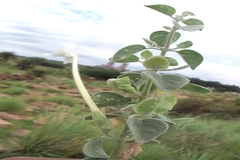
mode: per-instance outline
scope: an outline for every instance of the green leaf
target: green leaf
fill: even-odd
[[[147,48],[146,47],[142,45],[132,45],[125,47],[117,51],[114,55],[111,60],[114,61],[114,62],[123,60],[129,57],[134,54],[143,50]]]
[[[188,48],[192,46],[194,44],[190,41],[187,41],[183,42],[177,45],[177,48]]]
[[[82,151],[83,153],[91,158],[109,158],[109,157],[104,151],[102,147],[102,140],[92,140],[94,141],[90,141],[86,143],[83,147]]]
[[[164,47],[165,43],[166,43],[169,32],[165,31],[157,31],[153,32],[150,36],[150,40],[156,42],[158,46]],[[175,42],[180,38],[181,34],[177,32],[175,32],[172,38],[171,43],[171,44]]]
[[[166,15],[171,16],[176,13],[176,11],[173,7],[166,5],[144,5],[147,7],[153,9]]]
[[[112,124],[110,120],[104,115],[99,111],[92,111],[92,115],[94,122],[99,129],[106,135],[108,136],[112,134]]]
[[[99,92],[92,95],[93,102],[94,101],[98,107],[102,107],[118,105],[124,104],[132,101],[132,98],[126,98],[123,96],[119,94],[112,92]],[[85,103],[84,106],[87,107],[89,106]]]
[[[165,94],[161,94],[158,99],[158,105],[155,111],[155,113],[160,114],[166,111],[171,110],[176,103],[177,103],[177,97],[172,93],[163,93]]]
[[[127,73],[123,74],[119,76],[118,77],[118,78],[129,77],[129,79],[135,83],[139,81],[142,77],[142,75],[138,73]]]
[[[115,62],[120,63],[124,63],[137,62],[139,61],[139,58],[137,56],[133,55],[130,56],[124,59],[115,61]],[[109,59],[112,60],[112,59],[113,58]]]
[[[169,67],[169,63],[163,56],[159,55],[160,56],[154,56],[150,58],[149,58],[143,62],[143,66],[148,69],[151,69],[156,71],[160,69],[163,70],[168,68]]]
[[[163,28],[167,30],[171,30],[172,28],[168,26],[163,26]]]
[[[181,29],[187,31],[194,31],[201,30],[205,27],[202,25],[190,25],[186,26],[181,26]]]
[[[128,126],[133,135],[134,138],[137,142],[144,143],[148,142],[156,138],[167,131],[168,129],[168,124],[158,119],[143,119],[143,120],[133,117],[129,117],[127,121]]]
[[[160,119],[161,120],[168,123],[169,124],[175,125],[175,121],[174,123],[171,119],[169,119],[164,116],[160,114],[153,114],[152,118]]]
[[[135,105],[134,108],[135,113],[140,114],[149,114],[153,112],[156,108],[158,105],[157,101],[153,100],[147,100],[143,101]]]
[[[195,68],[201,64],[203,60],[203,56],[197,52],[193,50],[186,50],[188,49],[184,50],[178,51],[177,52],[190,67],[190,68],[194,70]]]
[[[189,80],[186,78],[182,76],[177,75],[159,74],[155,73],[157,72],[150,71],[146,71],[145,74],[148,78],[150,78],[159,90],[166,92],[171,92],[183,87],[184,86],[189,83]]]
[[[187,11],[182,12],[182,16],[181,14],[182,17],[191,16],[195,16],[195,14],[191,12]]]
[[[143,57],[146,59],[147,59],[153,56],[152,52],[148,51],[150,50],[146,50],[142,52],[141,55]]]
[[[204,25],[204,23],[200,20],[192,18],[190,19],[188,19],[182,22],[185,24],[188,25]]]
[[[158,45],[154,42],[150,40],[143,38],[142,38],[145,42],[146,43],[151,46],[155,46]]]
[[[181,88],[180,90],[188,91],[198,93],[209,93],[212,91],[202,86],[190,83],[186,85]]]
[[[177,66],[178,64],[178,63],[174,58],[168,57],[164,57],[169,63],[170,66]]]

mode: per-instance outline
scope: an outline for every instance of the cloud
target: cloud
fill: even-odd
[[[9,0],[0,2],[0,50],[8,50],[13,51],[17,54],[27,56],[42,57],[45,52],[50,53],[63,44],[72,43],[76,43],[80,45],[80,63],[87,65],[96,65],[106,63],[111,56],[119,49],[128,45],[135,44],[145,44],[141,38],[148,38],[151,33],[158,30],[162,30],[163,25],[173,26],[171,20],[166,16],[143,6],[145,4],[160,4],[159,0],[148,0],[130,1],[124,0],[120,1],[104,0],[99,1],[95,0],[84,1],[74,0],[54,0],[48,1],[47,6],[45,1],[37,1],[27,0],[21,1]],[[162,0],[161,4],[167,4],[176,8],[178,15],[183,11],[191,11],[195,13],[196,17],[204,21],[205,27],[202,32],[184,32],[180,31],[181,37],[176,43],[188,40],[191,40],[194,44],[192,49],[197,51],[203,55],[206,61],[194,71],[188,70],[179,72],[191,77],[196,77],[208,80],[214,80],[226,83],[238,85],[240,77],[236,74],[239,70],[239,62],[240,56],[237,49],[240,32],[235,28],[239,13],[237,2],[225,3],[225,1],[219,1],[217,7],[214,1],[201,0],[203,1],[182,0],[176,1]],[[140,64],[133,64],[128,66],[129,69],[143,69]],[[185,62],[175,53],[168,54],[180,61],[181,66]]]

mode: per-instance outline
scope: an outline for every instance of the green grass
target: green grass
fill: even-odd
[[[100,134],[94,131],[96,127],[92,127],[89,123],[78,118],[72,118],[70,114],[69,116],[64,119],[55,119],[57,120],[49,119],[45,125],[32,129],[32,132],[18,142],[13,143],[8,147],[10,148],[8,151],[1,154],[0,157],[1,158],[12,156],[26,156],[49,157],[78,157],[83,158],[81,151],[86,139],[91,138],[89,137],[99,136]]]
[[[27,106],[23,103],[22,102],[20,99],[12,98],[7,99],[5,98],[0,97],[0,111],[23,111],[26,107]]]
[[[143,148],[143,152],[137,156],[136,160],[146,160],[144,159],[153,160],[159,159],[170,160],[178,159],[181,160],[212,160],[210,159],[218,160],[222,160],[226,159],[231,160],[240,159],[239,146],[240,148],[240,141],[239,137],[240,131],[240,121],[228,121],[212,119],[198,119],[192,122],[180,122],[174,126],[171,127],[168,132],[167,132],[159,138],[162,143],[151,146],[146,144]]]
[[[12,87],[5,89],[1,90],[1,94],[2,93],[10,95],[14,95],[27,94],[28,92],[28,90],[24,88],[18,87]]]
[[[52,97],[45,97],[41,99],[44,101],[49,102],[53,102],[58,103],[64,105],[74,106],[76,103],[77,105],[77,103],[76,99],[68,96],[56,96]]]
[[[187,96],[190,98],[183,99],[179,99],[177,104],[176,104],[171,112],[172,114],[181,115],[187,114],[198,115],[209,113],[207,114],[214,114],[215,118],[226,119],[234,119],[240,117],[240,94],[222,93],[214,93],[214,92],[210,94],[194,94],[187,92],[183,92],[182,94]]]
[[[13,87],[17,87],[28,88],[32,86],[32,83],[20,82],[16,81],[2,80],[1,79],[0,84],[9,86]]]

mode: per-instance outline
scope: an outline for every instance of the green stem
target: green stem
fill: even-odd
[[[128,129],[128,127],[126,123],[121,133],[118,138],[119,138],[116,143],[113,150],[112,150],[109,160],[116,160],[119,158],[117,158],[124,144],[127,137],[128,136],[124,134],[124,131]],[[141,98],[139,99],[138,103],[142,101],[148,96],[150,89],[152,85],[152,80],[148,79],[146,84],[141,94]],[[130,114],[130,115],[134,114],[134,112],[133,110]]]
[[[163,57],[164,57],[168,50],[171,43],[172,38],[174,34],[177,29],[178,28],[173,27],[171,31],[169,32],[167,40],[165,46],[162,51],[161,54]]]

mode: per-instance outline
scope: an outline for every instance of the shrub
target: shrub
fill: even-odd
[[[14,53],[10,52],[0,52],[0,59],[2,62],[6,62],[10,59],[15,57]]]
[[[107,69],[95,67],[88,67],[90,68],[85,68],[81,69],[80,67],[80,70],[81,74],[84,74],[88,76],[96,78],[96,79],[107,80],[107,79],[119,76],[119,71],[110,69]]]

